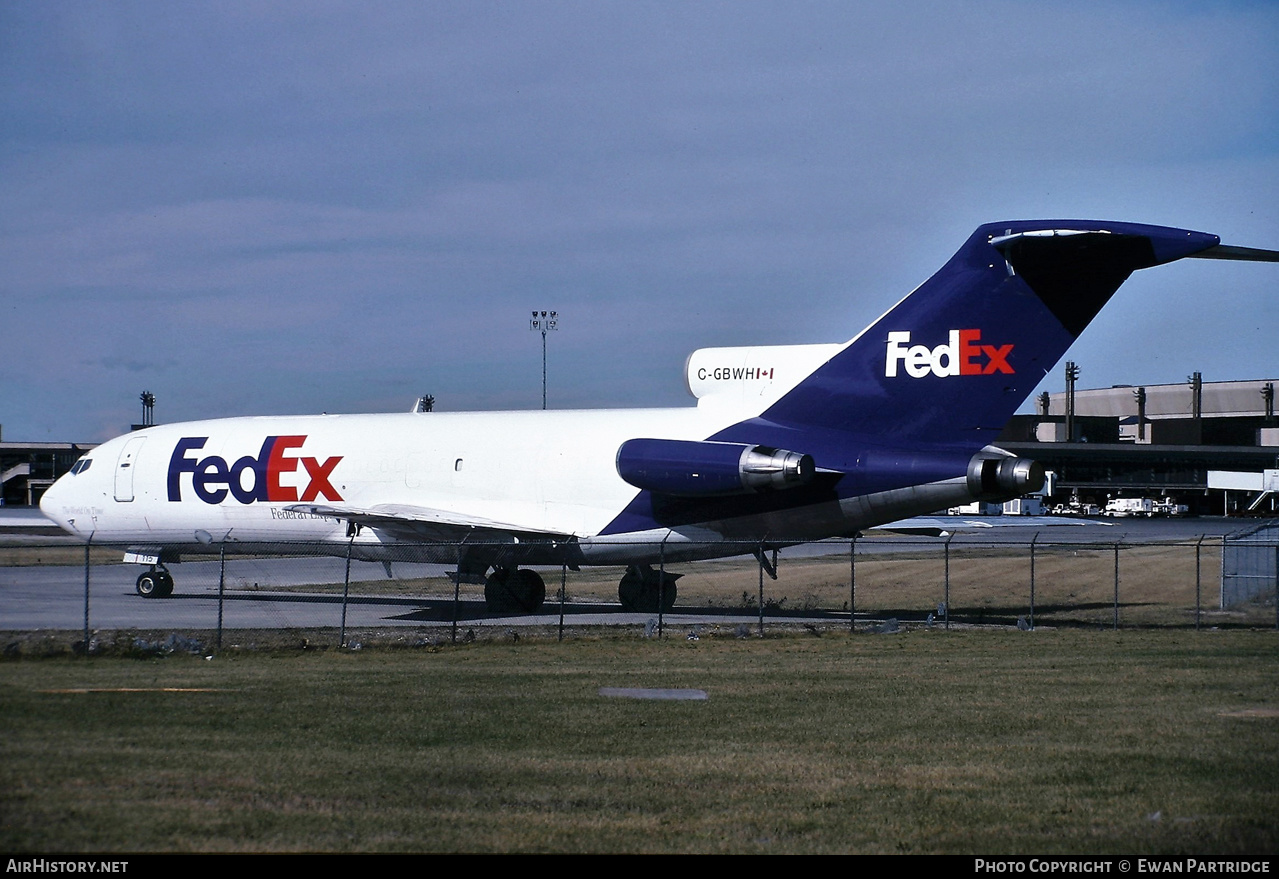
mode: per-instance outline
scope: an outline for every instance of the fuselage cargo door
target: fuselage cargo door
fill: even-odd
[[[135,437],[128,440],[124,446],[117,462],[115,473],[114,496],[117,502],[130,502],[134,500],[134,474],[141,446],[145,443],[147,437]]]

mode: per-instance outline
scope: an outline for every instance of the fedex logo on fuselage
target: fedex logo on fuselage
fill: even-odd
[[[342,501],[341,497],[329,481],[334,468],[342,460],[342,456],[329,457],[321,463],[318,458],[289,455],[290,450],[299,449],[308,438],[304,436],[270,436],[266,438],[257,456],[244,456],[229,464],[222,456],[212,455],[203,458],[190,454],[204,447],[209,437],[184,437],[179,440],[171,457],[167,479],[168,501],[182,501],[183,474],[190,474],[192,490],[199,499],[210,504],[219,504],[230,495],[243,505],[259,501],[306,502],[322,497],[331,501]],[[298,472],[300,463],[308,479],[307,486],[281,484],[283,475]]]
[[[981,345],[981,330],[977,329],[949,330],[948,343],[931,348],[924,345],[910,345],[910,331],[888,332],[887,341],[885,376],[897,377],[899,363],[904,367],[907,374],[916,379],[932,374],[938,377],[1002,373],[1013,374],[1014,370],[1007,360],[1014,345]]]

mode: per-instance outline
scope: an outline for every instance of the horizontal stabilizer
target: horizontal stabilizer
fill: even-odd
[[[1194,258],[1268,262],[1279,262],[1279,251],[1227,245],[1217,245],[1189,256]]]

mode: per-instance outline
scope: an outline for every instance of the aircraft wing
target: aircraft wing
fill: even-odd
[[[451,511],[413,505],[389,504],[361,507],[324,504],[295,504],[285,508],[290,511],[340,519],[359,525],[377,528],[400,540],[454,542],[469,538],[475,540],[545,540],[549,539],[570,540],[573,536],[562,532],[540,530]]]
[[[1075,517],[1053,516],[1005,516],[973,517],[940,515],[908,518],[869,529],[924,536],[946,536],[951,534],[977,532],[988,529],[1011,527],[1034,527],[1039,528],[1065,526],[1099,525],[1110,526],[1115,523]]]

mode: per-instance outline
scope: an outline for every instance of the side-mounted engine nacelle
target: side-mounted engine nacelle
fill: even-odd
[[[978,455],[969,462],[967,478],[969,488],[975,498],[981,500],[1008,500],[1040,490],[1044,485],[1046,475],[1044,467],[1038,461],[1012,456],[998,458]]]
[[[642,438],[628,440],[619,447],[616,459],[617,472],[628,483],[638,488],[660,493],[692,497],[749,493],[765,490],[794,488],[811,482],[816,470],[812,456],[760,445]]]

